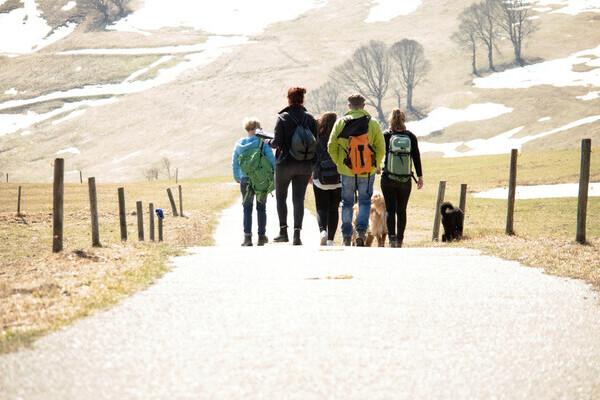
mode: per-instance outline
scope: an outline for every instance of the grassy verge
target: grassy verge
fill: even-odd
[[[64,252],[57,254],[51,254],[52,204],[52,186],[47,184],[23,184],[22,207],[23,217],[16,216],[16,202],[19,184],[3,184],[0,193],[0,239],[3,243],[0,254],[0,353],[10,351],[26,345],[42,334],[59,328],[78,318],[113,304],[130,294],[146,287],[168,270],[168,257],[181,254],[184,247],[196,245],[212,245],[211,233],[218,219],[218,212],[231,203],[238,194],[235,186],[224,185],[221,178],[202,181],[187,181],[182,183],[184,198],[184,218],[173,218],[165,188],[176,186],[168,183],[100,184],[98,190],[101,248],[91,248],[89,209],[87,185],[65,185],[65,209]],[[165,210],[165,241],[161,243],[148,241],[148,202]],[[129,242],[121,243],[118,216],[117,186],[125,186]],[[146,241],[138,242],[137,235],[136,201],[143,201],[146,230]]]

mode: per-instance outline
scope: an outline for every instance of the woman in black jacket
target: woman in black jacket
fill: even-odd
[[[280,234],[274,238],[274,242],[288,242],[287,223],[287,195],[290,182],[292,186],[292,196],[294,215],[294,232],[293,245],[301,245],[300,233],[304,214],[304,201],[306,189],[311,177],[312,159],[300,160],[295,159],[290,152],[292,138],[298,124],[304,122],[316,139],[317,128],[316,120],[303,106],[306,89],[299,87],[293,87],[288,90],[287,96],[289,105],[279,113],[274,130],[274,138],[269,141],[269,145],[276,149],[275,161],[276,165],[275,172],[275,179],[277,208],[280,224]]]
[[[341,184],[339,175],[335,164],[332,160],[327,150],[328,141],[333,127],[337,119],[337,114],[333,112],[329,112],[324,114],[317,120],[318,142],[313,160],[313,175],[312,179],[318,223],[320,230],[320,244],[325,245],[332,246],[339,219],[339,210],[341,199]]]
[[[417,189],[421,189],[423,185],[422,170],[420,155],[417,138],[414,134],[406,129],[405,122],[406,118],[404,112],[398,108],[393,110],[389,119],[390,127],[384,134],[386,149],[386,154],[384,160],[384,167],[381,180],[381,187],[386,205],[386,223],[388,231],[389,241],[389,247],[402,247],[406,222],[406,210],[411,191],[413,176],[398,176],[389,170],[388,160],[390,148],[390,142],[393,137],[397,136],[408,137],[410,140],[410,155],[418,178],[417,185]]]

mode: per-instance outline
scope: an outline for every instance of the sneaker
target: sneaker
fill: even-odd
[[[265,235],[259,235],[258,238],[257,246],[264,246],[264,244],[268,243],[268,237]]]
[[[366,238],[365,237],[366,232],[363,230],[357,230],[356,233],[356,246],[359,247],[364,247]]]
[[[351,236],[344,236],[343,239],[343,246],[351,246]]]
[[[327,240],[326,245],[329,246],[334,246],[334,241],[332,240]]]
[[[252,236],[250,235],[245,235],[243,243],[240,245],[246,247],[251,247],[253,245],[252,242]]]
[[[327,231],[323,230],[322,230],[320,234],[320,244],[321,246],[325,246],[327,242],[328,234],[327,236]]]

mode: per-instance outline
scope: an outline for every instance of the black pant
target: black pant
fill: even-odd
[[[404,238],[404,233],[406,225],[406,210],[412,187],[412,182],[410,181],[403,183],[394,182],[390,184],[389,179],[382,177],[381,186],[382,193],[384,197],[386,206],[386,223],[388,231],[388,235],[392,236],[396,235],[398,242],[402,242]]]
[[[287,227],[287,197],[290,181],[292,185],[292,195],[294,219],[294,229],[301,229],[304,213],[304,202],[306,189],[311,177],[311,161],[305,161],[301,162],[293,160],[290,160],[276,165],[275,174],[277,209],[280,223],[280,227]]]
[[[328,234],[328,239],[333,241],[339,220],[339,210],[341,199],[341,188],[330,190],[323,190],[314,185],[313,186],[318,222],[320,231],[326,230]]]

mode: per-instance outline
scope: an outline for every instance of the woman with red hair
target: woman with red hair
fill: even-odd
[[[269,144],[276,149],[275,160],[276,165],[275,172],[275,179],[277,208],[280,224],[280,234],[274,238],[274,242],[288,242],[287,221],[287,196],[290,183],[292,184],[292,194],[294,221],[294,230],[293,245],[301,245],[300,233],[304,214],[304,202],[306,189],[311,177],[312,169],[312,158],[314,154],[314,147],[312,154],[300,155],[292,149],[292,139],[298,126],[303,125],[312,133],[314,145],[316,145],[317,128],[316,119],[303,107],[306,89],[301,87],[292,87],[287,92],[288,106],[279,112],[274,131],[274,137]]]

